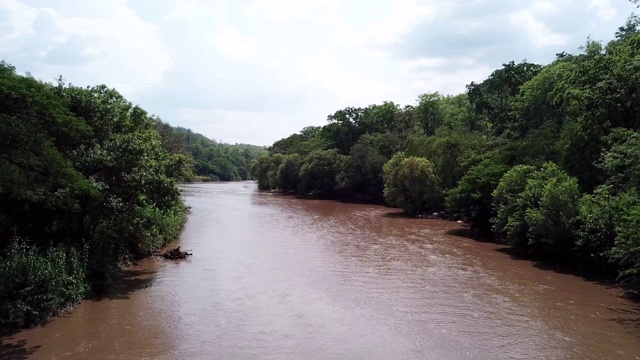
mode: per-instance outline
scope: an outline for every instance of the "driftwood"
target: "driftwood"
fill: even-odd
[[[190,256],[193,254],[186,251],[181,251],[179,246],[170,250],[167,250],[162,253],[158,254],[161,256],[166,259],[171,260],[175,260],[184,259],[188,256]]]

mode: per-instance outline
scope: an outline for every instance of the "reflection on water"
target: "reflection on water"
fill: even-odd
[[[145,358],[178,359],[203,358],[234,359],[634,359],[640,356],[640,310],[638,305],[622,299],[618,291],[568,275],[542,269],[527,261],[510,259],[498,245],[469,240],[460,224],[445,221],[388,216],[394,210],[384,207],[302,199],[257,191],[253,182],[185,185],[184,192],[192,211],[179,245],[195,254],[182,262],[149,259],[127,273],[112,295],[97,301],[86,301],[71,314],[55,319],[48,324],[1,340],[0,358]]]

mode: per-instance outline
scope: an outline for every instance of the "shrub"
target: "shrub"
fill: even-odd
[[[85,267],[78,254],[75,250],[61,246],[52,247],[42,251],[20,239],[16,238],[11,243],[0,263],[0,328],[18,328],[40,324],[48,317],[67,307],[74,305],[82,299],[87,290],[85,271]]]

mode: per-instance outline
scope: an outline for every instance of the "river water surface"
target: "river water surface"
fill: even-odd
[[[401,218],[393,209],[378,206],[347,204],[332,201],[306,200],[275,194],[258,192],[253,182],[184,185],[183,190],[192,212],[178,245],[193,252],[192,258],[179,262],[149,259],[129,271],[110,298],[84,302],[70,314],[54,319],[45,325],[1,339],[0,358],[67,359],[497,359],[640,359],[640,307],[622,298],[619,291],[566,274],[543,269],[528,261],[512,259],[498,245],[469,240],[462,225],[442,220]]]

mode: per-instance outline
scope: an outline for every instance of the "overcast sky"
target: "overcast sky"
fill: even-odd
[[[436,91],[446,94],[458,94],[471,81],[481,81],[505,62],[525,60],[545,64],[561,51],[574,52],[588,39],[609,41],[635,8],[626,0],[561,0],[547,1],[503,0],[227,0],[176,1],[146,0],[51,0],[0,0],[0,58],[42,80],[52,81],[59,75],[76,85],[106,84],[117,89],[129,100],[173,125],[186,127],[222,142],[268,145],[309,125],[324,125],[328,115],[347,106],[365,106],[387,100],[403,105],[414,104],[418,94]]]

